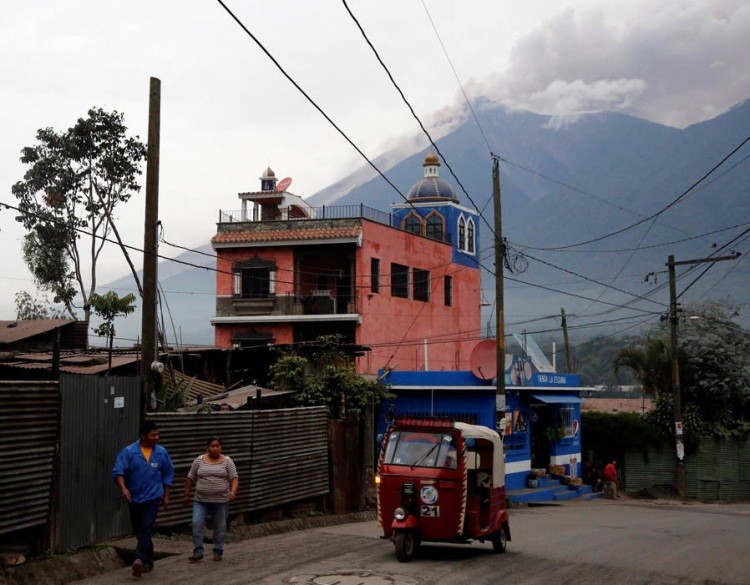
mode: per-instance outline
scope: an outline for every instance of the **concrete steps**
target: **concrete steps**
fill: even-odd
[[[601,497],[601,493],[593,493],[591,486],[587,485],[577,486],[571,486],[563,485],[559,479],[548,476],[538,478],[538,488],[525,488],[509,492],[505,495],[512,504],[521,504],[555,502],[576,499],[581,499],[590,500],[596,498]]]

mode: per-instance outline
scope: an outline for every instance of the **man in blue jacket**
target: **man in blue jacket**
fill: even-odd
[[[139,440],[127,446],[119,452],[112,473],[112,477],[119,488],[124,501],[128,502],[133,530],[137,538],[136,557],[132,566],[132,575],[139,578],[144,571],[153,569],[154,555],[152,538],[159,506],[162,502],[166,510],[169,503],[169,487],[173,485],[174,467],[167,450],[158,444],[159,430],[155,422],[147,421],[141,425]]]

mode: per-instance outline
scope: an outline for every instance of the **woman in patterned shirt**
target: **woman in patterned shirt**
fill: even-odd
[[[203,540],[207,515],[212,516],[213,534],[213,561],[222,561],[229,502],[235,501],[238,487],[238,476],[235,465],[231,458],[222,454],[222,446],[221,439],[217,437],[210,437],[207,443],[207,452],[195,459],[187,476],[184,492],[184,503],[189,506],[191,493],[195,484],[195,496],[193,505],[192,528],[194,550],[189,562],[200,562],[203,558]]]

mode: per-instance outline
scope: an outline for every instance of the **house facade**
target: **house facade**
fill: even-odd
[[[461,205],[451,186],[439,176],[439,161],[435,155],[426,156],[422,178],[413,184],[405,201],[384,212],[361,205],[310,207],[302,198],[287,191],[290,180],[278,181],[270,167],[260,176],[261,190],[239,194],[241,210],[222,212],[212,244],[217,256],[216,315],[211,321],[215,329],[215,345],[225,348],[296,344],[313,341],[322,335],[341,334],[347,342],[370,349],[357,357],[357,372],[366,374],[393,367],[411,370],[467,370],[471,352],[481,329],[480,304],[479,227],[477,213]]]

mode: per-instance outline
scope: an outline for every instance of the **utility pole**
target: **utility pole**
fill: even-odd
[[[566,366],[567,368],[566,373],[573,373],[572,361],[571,356],[568,334],[567,320],[566,315],[564,308],[561,308],[561,323],[563,330],[564,340],[566,359]]]
[[[677,301],[675,267],[679,265],[692,265],[704,263],[712,263],[727,260],[733,260],[739,257],[739,252],[728,256],[676,261],[673,255],[669,255],[667,264],[669,275],[670,309],[669,308],[670,331],[671,376],[674,413],[675,444],[677,459],[677,486],[678,494],[683,500],[686,496],[686,474],[684,460],[683,426],[681,408],[681,394],[678,353],[678,306]]]
[[[148,139],[144,239],[143,272],[143,293],[141,351],[141,376],[143,384],[143,392],[141,408],[142,417],[148,409],[151,396],[156,391],[152,363],[157,361],[156,343],[157,285],[158,241],[157,237],[158,211],[160,128],[160,79],[150,77]]]
[[[502,234],[502,222],[501,199],[499,167],[499,156],[492,155],[493,162],[492,179],[493,188],[495,247],[495,277],[496,299],[496,341],[497,345],[496,358],[496,425],[497,427],[497,408],[499,404],[505,404],[505,345],[504,322],[504,283],[503,276],[506,246]]]

